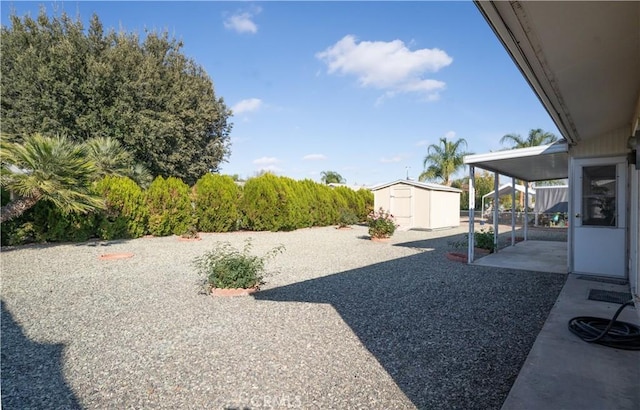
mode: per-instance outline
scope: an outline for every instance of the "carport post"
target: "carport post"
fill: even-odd
[[[524,233],[524,241],[528,241],[528,218],[529,196],[529,182],[525,180],[525,198],[524,219],[524,229],[523,227]]]
[[[516,204],[516,182],[515,178],[512,177],[512,195],[511,218],[511,246],[515,246],[515,228],[516,216],[515,212]]]
[[[498,253],[498,239],[499,211],[498,213],[499,207],[499,176],[498,172],[494,172],[494,210],[493,208],[494,214],[494,252]]]
[[[469,222],[468,245],[468,264],[473,263],[474,259],[474,245],[475,241],[474,234],[475,198],[475,167],[470,164],[469,192],[468,208],[469,216]]]

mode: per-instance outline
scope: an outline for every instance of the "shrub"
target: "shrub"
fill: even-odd
[[[493,253],[495,250],[494,236],[494,232],[492,228],[490,228],[486,231],[482,228],[481,231],[474,234],[475,242],[475,246],[482,249],[486,249]]]
[[[359,221],[366,221],[368,215],[373,211],[374,207],[374,194],[368,189],[362,188],[355,192],[356,194],[361,200],[365,207],[359,211],[358,215]]]
[[[386,211],[381,206],[377,212],[373,212],[367,217],[368,231],[369,235],[373,238],[386,238],[392,236],[397,226],[394,221],[393,215]]]
[[[213,250],[195,259],[194,263],[199,272],[205,279],[207,290],[214,288],[242,288],[246,289],[256,287],[262,284],[265,268],[266,261],[271,258],[284,251],[284,246],[280,245],[274,248],[262,256],[257,256],[250,253],[252,245],[250,238],[245,241],[245,246],[241,251],[234,248],[227,242],[217,243]]]
[[[99,219],[98,234],[101,238],[107,240],[125,238],[137,238],[145,235],[149,215],[149,211],[145,202],[145,195],[141,188],[132,180],[126,177],[107,176],[98,182],[95,187],[96,192],[100,194],[105,200],[106,208]]]
[[[159,175],[151,184],[146,193],[146,202],[149,212],[149,216],[148,229],[151,234],[157,236],[166,236],[171,234],[180,235],[188,230],[193,224],[193,209],[189,193],[189,187],[178,178],[170,177],[166,179]]]
[[[293,192],[283,178],[268,173],[258,177],[252,178],[247,181],[244,187],[241,203],[241,210],[243,217],[243,227],[250,230],[261,231],[267,230],[271,231],[292,230],[296,228],[295,217],[295,206]]]
[[[341,228],[347,227],[358,222],[358,219],[354,211],[350,209],[341,209],[339,219],[338,226]]]
[[[237,229],[238,222],[240,215],[239,208],[240,192],[239,188],[230,176],[213,174],[206,174],[196,182],[194,187],[195,199],[195,213],[198,223],[198,227],[200,231],[209,232],[227,232]]]

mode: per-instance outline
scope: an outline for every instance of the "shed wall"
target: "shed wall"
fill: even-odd
[[[432,191],[430,193],[430,221],[431,219],[430,229],[439,229],[443,228],[456,227],[460,225],[460,194],[456,192]]]
[[[429,207],[430,195],[431,191],[423,189],[415,189],[415,200],[414,227],[417,228],[429,229],[430,223],[430,214]]]

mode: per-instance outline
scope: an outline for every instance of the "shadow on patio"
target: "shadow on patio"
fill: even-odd
[[[506,397],[565,280],[561,275],[494,269],[464,265],[446,260],[442,248],[448,238],[395,245],[434,249],[414,255],[260,292],[253,297],[261,300],[331,304],[409,399],[419,408],[455,408],[478,409],[499,408]]]

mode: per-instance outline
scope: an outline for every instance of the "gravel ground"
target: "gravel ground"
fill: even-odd
[[[368,241],[365,226],[352,229],[315,228],[283,233],[257,233],[203,234],[200,242],[181,242],[175,237],[2,248],[2,408],[197,408],[232,409],[289,408],[318,409],[499,409],[516,377],[565,280],[565,275],[507,270],[463,265],[446,259],[451,241],[462,240],[466,227],[441,232],[398,232],[387,244]],[[221,240],[240,246],[247,237],[253,238],[254,250],[259,255],[282,243],[287,250],[268,264],[267,284],[254,297],[216,298],[199,294],[193,260]],[[99,254],[132,251],[133,259],[99,260]]]

